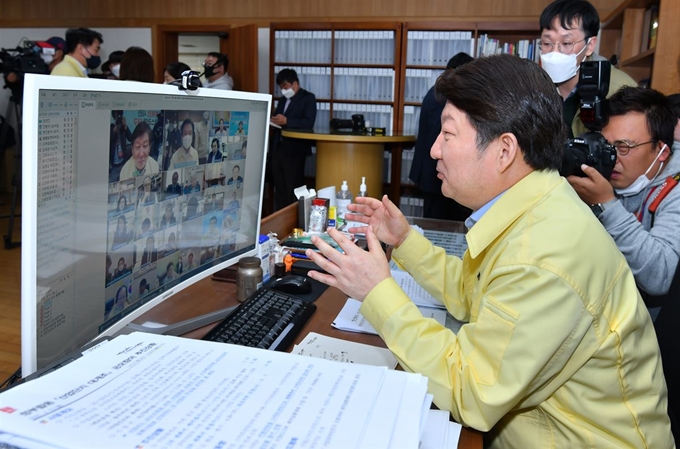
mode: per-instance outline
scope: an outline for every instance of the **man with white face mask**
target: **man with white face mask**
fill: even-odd
[[[180,128],[181,136],[181,146],[173,155],[170,162],[170,168],[175,169],[198,164],[198,154],[194,147],[193,148],[195,134],[194,125],[190,118],[186,118],[182,123]]]
[[[574,138],[587,130],[579,118],[580,106],[580,99],[577,92],[580,64],[585,60],[605,59],[594,53],[597,43],[600,21],[598,11],[586,0],[556,0],[545,8],[540,17],[541,36],[539,45],[541,66],[551,77],[563,99],[563,117],[568,130]],[[622,71],[612,67],[610,81],[609,96],[621,87],[638,85],[635,81]]]
[[[311,146],[310,141],[281,137],[281,129],[313,129],[317,113],[316,98],[314,94],[300,87],[297,73],[292,69],[283,69],[276,75],[276,83],[280,87],[282,96],[279,100],[270,121],[281,128],[274,127],[270,128],[270,157],[272,182],[275,188],[274,203],[274,209],[278,210],[296,201],[294,189],[304,184],[304,169],[306,156],[311,153]]]

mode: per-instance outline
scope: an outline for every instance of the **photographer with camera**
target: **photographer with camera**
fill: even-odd
[[[586,204],[591,205],[594,212],[627,260],[642,296],[653,319],[662,356],[664,372],[667,381],[669,411],[674,435],[678,438],[680,434],[677,420],[680,406],[678,378],[680,369],[676,360],[677,321],[680,317],[678,290],[678,263],[680,252],[680,240],[677,233],[680,228],[680,188],[675,188],[680,176],[680,156],[674,156],[680,149],[680,142],[674,142],[674,130],[678,125],[678,114],[672,110],[671,101],[662,94],[651,89],[632,87],[623,87],[609,98],[609,120],[601,133],[616,149],[617,159],[609,180],[594,168],[584,164],[581,168],[586,177],[568,176],[567,180]],[[672,287],[676,293],[669,292]]]
[[[583,166],[582,170],[587,176],[567,176],[568,180],[585,203],[593,205],[593,210],[626,258],[632,270],[643,297],[663,295],[667,293],[678,263],[680,252],[680,240],[677,236],[680,225],[680,189],[673,188],[675,184],[667,179],[680,175],[680,157],[673,157],[674,150],[680,148],[680,143],[673,143],[673,135],[677,120],[670,106],[669,100],[662,94],[651,89],[632,87],[624,87],[609,98],[609,120],[602,132],[604,138],[616,148],[617,159],[609,181],[593,167]],[[653,320],[657,318],[660,307],[648,303]]]
[[[599,14],[592,4],[585,0],[556,0],[544,9],[539,20],[541,35],[539,46],[541,66],[546,71],[557,87],[559,93],[563,99],[563,118],[571,137],[578,136],[587,130],[579,117],[580,102],[578,90],[580,64],[586,60],[601,60],[606,59],[594,53],[597,43],[597,37],[600,27]],[[636,82],[625,73],[612,67],[610,94],[624,86],[637,86]]]
[[[101,63],[100,53],[101,45],[104,42],[101,34],[93,30],[86,28],[78,28],[76,29],[68,29],[66,33],[66,38],[67,54],[62,61],[52,71],[50,75],[78,77],[88,77],[88,71],[98,68]]]

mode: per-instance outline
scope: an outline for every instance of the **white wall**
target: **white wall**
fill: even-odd
[[[103,62],[107,60],[110,53],[117,50],[125,50],[131,46],[139,46],[152,53],[151,28],[96,28],[96,30],[102,34],[104,41],[100,55]],[[15,48],[23,37],[33,41],[42,41],[54,36],[65,37],[66,28],[2,28],[0,31],[0,47],[5,48]],[[0,89],[0,114],[5,115],[10,94],[7,89]],[[0,82],[5,83],[2,79]]]

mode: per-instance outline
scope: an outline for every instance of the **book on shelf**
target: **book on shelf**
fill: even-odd
[[[648,48],[654,48],[656,45],[658,25],[659,23],[659,10],[657,5],[653,5],[648,9],[651,10],[650,18],[650,22],[648,30],[649,38],[649,44]]]

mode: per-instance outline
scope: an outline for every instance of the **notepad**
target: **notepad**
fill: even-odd
[[[344,340],[326,336],[311,331],[300,343],[294,347],[292,353],[299,355],[320,358],[345,363],[354,363],[379,366],[384,366],[390,369],[394,369],[398,363],[396,359],[389,349]]]

